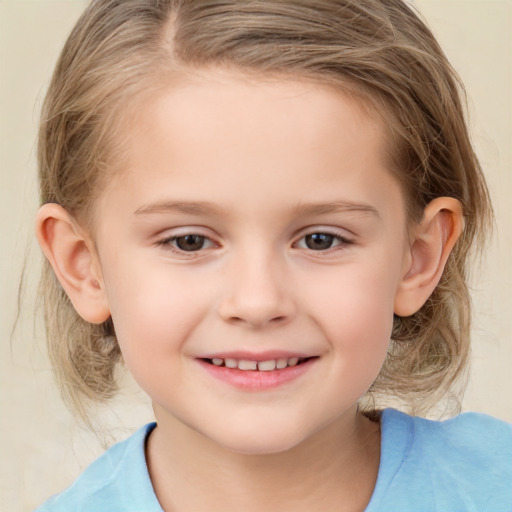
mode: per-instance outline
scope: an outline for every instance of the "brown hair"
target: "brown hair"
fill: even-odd
[[[450,257],[439,285],[419,312],[407,318],[395,318],[390,350],[382,371],[370,391],[376,405],[384,396],[396,396],[413,410],[426,409],[449,391],[467,366],[469,348],[470,302],[466,280],[469,249],[478,241],[481,245],[492,214],[484,178],[470,142],[464,116],[462,85],[430,31],[411,7],[401,0],[198,0],[94,0],[85,11],[66,42],[49,87],[42,114],[38,151],[41,202],[57,202],[83,223],[93,222],[92,206],[103,179],[114,171],[112,155],[123,151],[118,133],[128,106],[165,83],[173,73],[210,66],[226,66],[263,75],[283,75],[313,80],[353,94],[386,121],[394,169],[404,189],[411,222],[419,221],[424,207],[435,197],[450,196],[461,201],[465,218],[465,230]],[[46,262],[41,285],[50,355],[66,397],[84,417],[83,395],[94,400],[110,398],[115,389],[115,365],[121,358],[111,322],[92,326],[80,318]]]

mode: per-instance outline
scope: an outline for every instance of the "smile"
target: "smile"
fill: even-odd
[[[308,358],[289,357],[289,358],[270,359],[265,361],[258,361],[245,359],[223,358],[217,358],[207,359],[204,361],[219,367],[224,367],[232,369],[237,369],[245,371],[261,371],[263,372],[284,369],[288,367],[293,367],[306,361]]]
[[[214,378],[236,388],[248,391],[260,391],[269,390],[294,380],[309,372],[312,367],[319,360],[319,356],[309,357],[300,357],[295,355],[288,357],[280,357],[272,358],[268,356],[259,360],[242,357],[204,357],[197,360],[205,371]]]

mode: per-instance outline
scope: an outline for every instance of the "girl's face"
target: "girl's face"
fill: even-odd
[[[330,89],[295,81],[256,81],[239,75],[211,71],[200,79],[172,87],[141,108],[125,134],[128,149],[123,171],[109,184],[99,200],[96,243],[104,287],[124,359],[133,376],[153,400],[159,427],[198,433],[217,444],[243,453],[271,453],[288,449],[337,424],[348,428],[355,420],[357,403],[377,376],[385,358],[391,332],[396,291],[409,262],[404,203],[400,187],[387,165],[384,129],[361,109],[356,101]]]

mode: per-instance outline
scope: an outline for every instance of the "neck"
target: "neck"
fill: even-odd
[[[370,499],[377,478],[380,449],[380,434],[379,425],[356,413],[348,422],[346,418],[334,422],[295,447],[284,452],[261,455],[245,455],[228,450],[169,416],[164,417],[150,436],[146,449],[149,472],[157,496],[165,512],[198,511],[239,511],[254,512],[263,510],[300,511],[320,510],[325,511],[363,511]]]

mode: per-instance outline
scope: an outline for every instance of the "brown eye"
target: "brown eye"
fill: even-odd
[[[313,233],[304,237],[304,241],[307,248],[313,250],[326,250],[332,247],[336,239],[337,238],[333,235],[325,233]]]
[[[174,238],[173,241],[174,245],[179,249],[183,251],[190,252],[197,251],[203,249],[206,241],[206,237],[199,235],[191,234]]]

